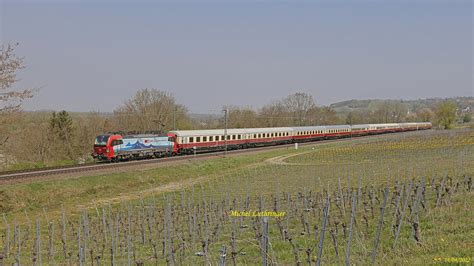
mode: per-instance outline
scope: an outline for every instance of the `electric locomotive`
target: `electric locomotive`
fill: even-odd
[[[94,145],[94,152],[92,153],[92,157],[100,161],[115,161],[145,158],[157,158],[167,156],[171,156],[176,153],[176,149],[174,136],[169,134],[145,134],[131,135],[111,134],[107,134],[103,135],[100,135],[96,137]]]

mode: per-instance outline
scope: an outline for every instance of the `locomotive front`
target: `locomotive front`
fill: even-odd
[[[94,144],[94,150],[92,154],[91,154],[94,159],[101,161],[108,161],[112,160],[115,156],[114,154],[113,143],[123,138],[119,135],[110,135],[106,134],[104,135],[100,135],[96,137]]]

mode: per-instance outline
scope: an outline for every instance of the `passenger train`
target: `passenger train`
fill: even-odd
[[[97,136],[95,142],[92,156],[99,161],[118,161],[143,158],[154,158],[217,151],[240,149],[284,144],[308,142],[312,141],[379,134],[399,132],[431,129],[432,124],[428,122],[413,122],[407,123],[368,124],[294,127],[256,128],[199,130],[181,130],[171,131],[166,134],[142,134],[136,135],[106,134]]]

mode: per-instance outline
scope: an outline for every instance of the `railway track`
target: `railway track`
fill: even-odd
[[[204,159],[211,158],[215,158],[224,154],[221,150],[220,152],[204,153],[193,155],[189,155],[181,156],[139,160],[115,163],[93,163],[78,165],[74,165],[63,167],[51,167],[39,169],[30,169],[22,171],[16,171],[0,172],[0,181],[9,181],[48,176],[72,173],[86,172],[110,169],[124,168],[130,166],[154,164],[166,162],[175,162],[184,161],[195,158]],[[345,142],[370,138],[375,138],[386,137],[387,134],[381,134],[382,135],[355,137],[353,138],[349,138],[315,141],[311,142],[299,143],[298,146],[314,145],[318,145],[336,142]],[[285,144],[283,145],[269,146],[238,150],[233,150],[227,151],[228,156],[244,153],[248,153],[294,147],[294,144]],[[388,135],[392,135],[407,134],[420,131],[414,131],[410,132],[389,133]]]

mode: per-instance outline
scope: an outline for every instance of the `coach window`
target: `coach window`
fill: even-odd
[[[215,138],[212,136],[210,136],[209,138],[209,142],[210,140],[211,142],[215,140],[212,140]]]
[[[237,139],[239,139],[240,140],[242,135],[238,134],[240,135],[237,135]]]
[[[207,141],[207,137],[205,135],[203,138],[203,142],[206,142]]]
[[[200,142],[201,137],[200,139],[200,137],[196,137],[196,142]]]
[[[189,143],[193,143],[194,141],[194,137],[189,137]]]

